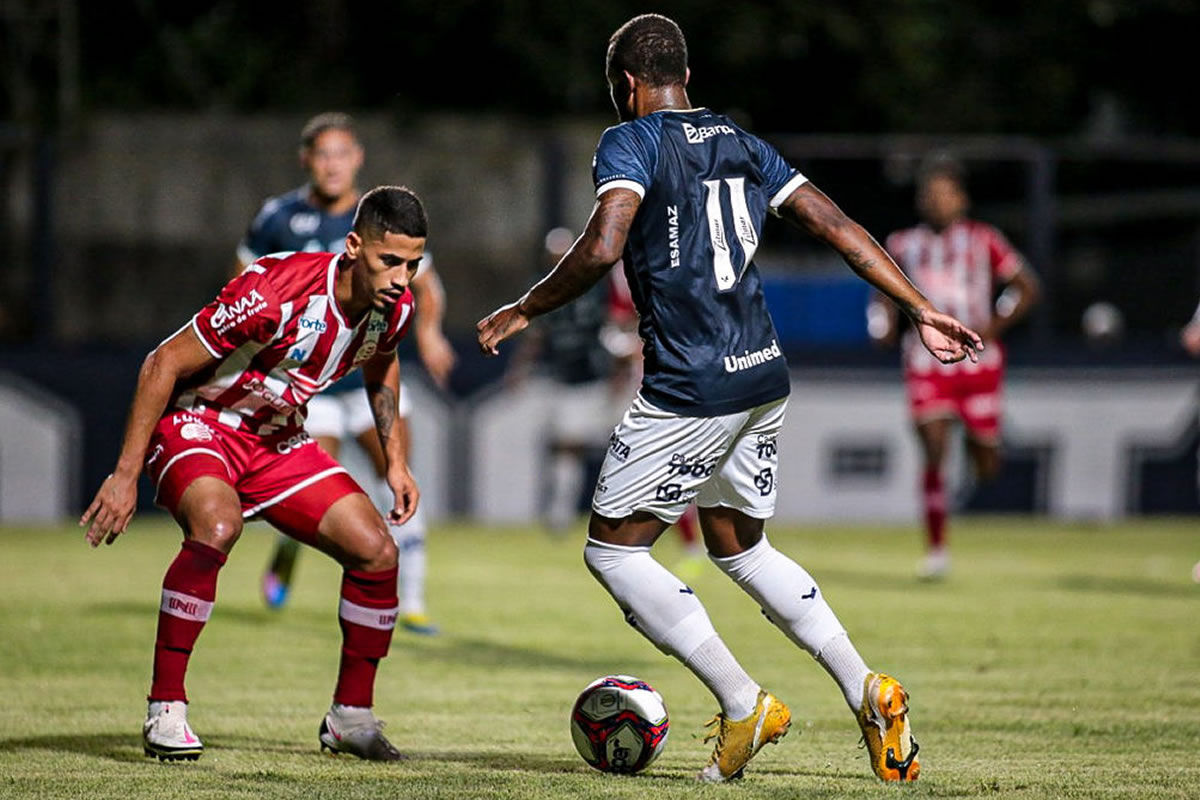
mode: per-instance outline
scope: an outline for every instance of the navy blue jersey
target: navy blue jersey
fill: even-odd
[[[238,247],[238,258],[245,265],[261,257],[276,252],[321,252],[342,253],[345,248],[344,241],[352,226],[355,212],[354,208],[343,214],[331,215],[309,203],[310,188],[306,185],[285,194],[270,198],[264,204],[252,222]]]
[[[640,318],[639,331],[644,343],[643,397],[654,405],[688,416],[712,416],[738,412],[788,395],[791,383],[753,260],[767,212],[776,208],[806,179],[764,141],[744,131],[727,118],[705,109],[659,112],[605,130],[597,149],[592,173],[598,195],[615,188],[632,189],[643,199],[631,226],[624,254],[625,271]]]

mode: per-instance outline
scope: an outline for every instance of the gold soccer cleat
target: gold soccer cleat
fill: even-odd
[[[742,777],[743,768],[765,744],[778,742],[788,732],[791,722],[790,709],[766,691],[760,690],[753,713],[741,720],[731,721],[720,712],[708,722],[706,726],[717,726],[705,738],[705,743],[716,737],[716,745],[707,765],[698,775],[699,780],[706,782],[722,782]]]
[[[918,780],[920,764],[917,758],[919,746],[912,735],[907,716],[908,694],[896,679],[881,673],[869,673],[864,682],[864,696],[858,719],[874,772],[881,780],[891,782],[910,782]]]

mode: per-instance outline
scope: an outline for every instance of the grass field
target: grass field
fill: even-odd
[[[331,694],[338,654],[337,568],[315,553],[305,553],[291,606],[276,614],[261,607],[256,586],[273,535],[262,525],[251,525],[222,573],[216,609],[191,661],[191,721],[208,748],[200,762],[166,765],[142,757],[140,737],[160,581],[179,539],[166,517],[141,516],[118,544],[92,553],[74,528],[0,530],[0,798],[710,798],[789,798],[1010,796],[1026,798],[1194,798],[1200,791],[1200,589],[1188,575],[1200,552],[1200,520],[1141,521],[1111,527],[1063,526],[1037,520],[979,519],[955,524],[955,576],[943,584],[921,585],[909,578],[918,550],[911,530],[775,527],[771,540],[809,567],[870,665],[897,674],[911,691],[913,727],[922,746],[922,781],[904,789],[877,784],[857,743],[860,734],[834,685],[808,656],[792,647],[715,567],[691,582],[730,646],[755,678],[791,704],[797,724],[779,746],[765,749],[737,786],[699,786],[691,778],[706,758],[702,724],[717,708],[700,683],[632,631],[581,562],[582,529],[556,540],[536,530],[442,527],[431,534],[430,606],[445,633],[433,639],[398,633],[380,673],[376,707],[393,741],[413,758],[400,764],[380,765],[318,755],[315,733]],[[572,749],[566,719],[575,695],[589,680],[612,671],[637,674],[665,694],[673,725],[665,753],[647,773],[633,777],[606,776],[589,769]],[[680,551],[669,535],[656,552],[669,567]]]

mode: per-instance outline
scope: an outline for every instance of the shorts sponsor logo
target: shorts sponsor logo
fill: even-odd
[[[745,350],[741,355],[731,354],[724,356],[724,367],[726,372],[734,373],[755,367],[781,357],[782,353],[775,339],[773,339],[770,345],[760,350],[753,351]]]
[[[759,491],[761,496],[768,496],[775,490],[775,479],[771,468],[763,468],[754,478],[754,484]]]
[[[673,483],[659,485],[656,490],[656,500],[662,502],[677,502],[681,499],[683,492],[683,488],[681,484]]]
[[[157,444],[150,456],[146,460],[146,467],[150,468],[164,452],[164,446],[161,444]]]
[[[690,457],[679,454],[673,454],[668,467],[668,474],[674,476],[689,476],[695,478],[705,478],[711,476],[715,470],[716,463],[715,459],[706,464],[698,457]]]
[[[207,425],[201,422],[186,422],[180,429],[180,436],[184,439],[191,441],[204,442],[211,441],[213,437],[212,429]]]
[[[777,434],[759,434],[756,441],[757,453],[757,457],[761,460],[765,460],[774,458],[778,451]]]
[[[218,334],[223,334],[263,310],[267,304],[266,300],[256,289],[252,289],[249,294],[241,297],[229,304],[220,303],[211,318],[211,324]]]
[[[613,458],[622,463],[626,461],[631,452],[630,446],[620,439],[615,432],[610,436],[609,443],[609,451]]]
[[[315,442],[306,431],[288,437],[286,440],[278,442],[275,447],[276,451],[281,455],[285,455],[300,448]]]
[[[707,139],[717,135],[731,135],[735,133],[734,129],[730,126],[721,124],[709,126],[697,127],[685,122],[682,125],[686,140],[690,144],[698,144],[702,143]]]
[[[320,319],[312,317],[301,317],[298,321],[299,329],[316,331],[323,334],[327,329],[327,323]]]

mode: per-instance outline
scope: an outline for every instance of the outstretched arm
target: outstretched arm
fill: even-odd
[[[826,195],[810,183],[806,183],[794,190],[779,210],[781,215],[836,249],[855,273],[888,298],[913,321],[926,348],[944,364],[968,358],[977,361],[977,353],[983,346],[980,336],[949,315],[938,312],[907,278],[887,253],[865,229],[845,215]]]
[[[376,425],[376,429],[386,460],[386,480],[395,497],[394,507],[388,514],[388,521],[393,524],[404,524],[415,512],[419,499],[419,491],[407,467],[406,457],[407,445],[404,426],[398,416],[398,403],[400,380],[399,364],[394,352],[376,354],[362,366],[366,390]]]
[[[190,324],[161,344],[144,359],[127,422],[122,446],[115,469],[105,480],[80,520],[80,525],[87,525],[86,539],[94,548],[102,541],[111,545],[126,529],[136,508],[138,479],[152,432],[167,405],[178,381],[214,363],[215,359],[201,342]]]
[[[604,276],[621,257],[632,222],[642,199],[633,190],[617,188],[604,192],[598,199],[584,231],[552,271],[517,301],[501,307],[477,324],[478,339],[482,351],[487,355],[497,355],[499,343],[526,328],[533,317],[555,310],[580,296]]]

